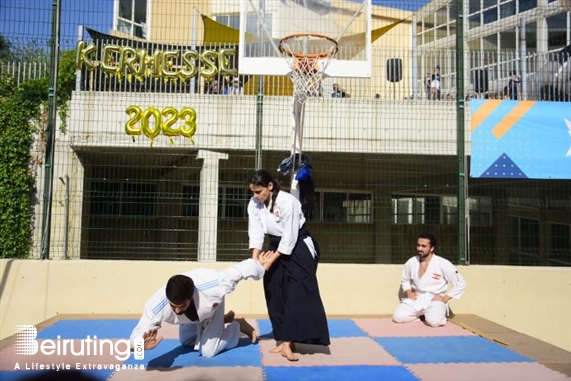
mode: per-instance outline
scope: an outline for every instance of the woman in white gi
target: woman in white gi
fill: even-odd
[[[447,321],[448,301],[453,298],[459,300],[466,290],[466,282],[451,262],[433,253],[437,244],[435,236],[429,233],[421,233],[417,240],[417,255],[411,258],[405,263],[401,278],[401,286],[406,295],[397,308],[393,315],[393,321],[397,323],[405,323],[417,320],[423,315],[427,324],[432,327],[444,326]]]
[[[300,202],[293,195],[280,190],[280,185],[266,170],[258,170],[249,178],[250,190],[254,193],[248,205],[249,225],[249,245],[254,259],[269,255],[272,263],[264,277],[264,288],[267,307],[273,330],[274,340],[282,343],[272,350],[273,353],[280,353],[290,361],[299,360],[293,353],[294,347],[293,342],[322,345],[329,345],[330,341],[326,315],[320,295],[316,275],[319,256],[319,247],[310,235],[305,225],[305,219]],[[269,237],[269,252],[261,253],[266,233]]]
[[[134,348],[135,339],[143,338],[145,350],[153,349],[164,339],[156,335],[163,322],[179,325],[179,338],[181,343],[186,346],[192,346],[204,357],[212,357],[223,351],[237,346],[241,333],[245,333],[254,343],[257,338],[257,334],[253,327],[243,318],[235,318],[232,311],[225,315],[224,310],[225,296],[233,291],[239,281],[250,278],[257,280],[261,279],[265,272],[264,267],[256,260],[248,259],[225,270],[197,269],[170,278],[166,285],[160,288],[146,303],[143,315],[132,332],[130,339]]]

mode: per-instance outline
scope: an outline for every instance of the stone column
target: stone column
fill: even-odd
[[[198,233],[198,262],[214,262],[217,258],[217,233],[218,211],[219,166],[219,160],[228,160],[228,154],[205,150],[199,150],[197,158],[204,160],[200,176],[199,216]]]

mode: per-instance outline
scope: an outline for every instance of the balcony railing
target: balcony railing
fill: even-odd
[[[470,98],[564,101],[571,101],[571,64],[569,52],[552,52],[543,54],[532,52],[524,54],[514,51],[465,51],[464,96]],[[353,98],[396,100],[410,99],[452,101],[457,98],[456,52],[452,49],[430,50],[374,49],[372,63],[374,76],[370,79],[348,78],[325,78],[322,82],[322,96],[331,97],[334,83],[338,83]],[[78,90],[89,91],[144,92],[212,94],[226,95],[235,77],[217,74],[205,80],[198,75],[188,80],[168,80],[150,75],[137,78],[127,72],[117,75],[103,72],[99,67],[88,71],[84,66],[78,73]],[[28,63],[17,62],[0,64],[0,72],[12,74],[18,85],[21,81],[48,75],[48,63]],[[265,82],[264,95],[290,95],[292,87],[290,78],[280,77]],[[251,77],[238,76],[244,94],[257,94],[258,89]],[[439,88],[436,92],[430,88],[437,70],[440,76]],[[146,47],[152,51],[166,48],[159,45],[150,44]],[[235,48],[224,45],[208,47],[213,50]],[[113,40],[105,41],[99,40],[100,45],[118,44]],[[519,80],[514,86],[509,85],[512,75]]]

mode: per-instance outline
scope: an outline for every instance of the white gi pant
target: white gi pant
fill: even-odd
[[[179,325],[179,338],[182,345],[187,346],[194,346],[194,349],[199,351],[200,355],[207,358],[215,356],[222,351],[236,347],[241,335],[239,323],[235,321],[229,324],[225,327],[224,321],[225,309],[225,301],[223,300],[218,306],[212,316],[198,323]],[[251,258],[220,272],[219,285],[220,289],[218,293],[226,295],[232,292],[240,281],[245,279],[252,278],[259,280],[264,275],[264,271],[262,267]]]
[[[212,317],[198,324],[183,324],[179,325],[179,338],[182,345],[192,347],[199,352],[201,356],[209,358],[215,356],[222,351],[236,347],[238,343],[241,333],[239,323],[235,321],[224,327],[224,307],[225,303],[223,302],[218,307]]]
[[[428,293],[423,295],[417,295],[417,300],[413,300],[408,298],[402,299],[401,302],[393,314],[393,321],[397,323],[406,323],[418,320],[420,316],[424,315],[426,324],[432,327],[446,326],[448,309],[448,304],[440,301],[432,301],[433,294]]]

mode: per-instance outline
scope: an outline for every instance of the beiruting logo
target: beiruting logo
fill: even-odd
[[[118,340],[114,341],[107,339],[99,339],[94,334],[93,338],[89,335],[84,339],[61,339],[59,334],[55,340],[49,339],[43,339],[40,344],[37,340],[37,330],[35,326],[31,325],[16,325],[16,337],[15,350],[16,354],[30,356],[35,355],[39,352],[43,355],[47,356],[54,355],[93,356],[110,355],[115,357],[119,361],[125,361],[130,357],[131,351],[131,345],[129,340]],[[144,369],[144,364],[127,365],[109,364],[89,364],[75,363],[77,369],[99,369],[112,368],[116,370],[123,369]],[[33,363],[30,368],[26,362],[25,369],[51,369],[55,370],[66,369],[68,370],[72,368],[69,364],[45,364]],[[134,341],[133,354],[135,360],[144,360],[144,341],[141,337]],[[15,369],[20,369],[20,365],[16,363]]]

